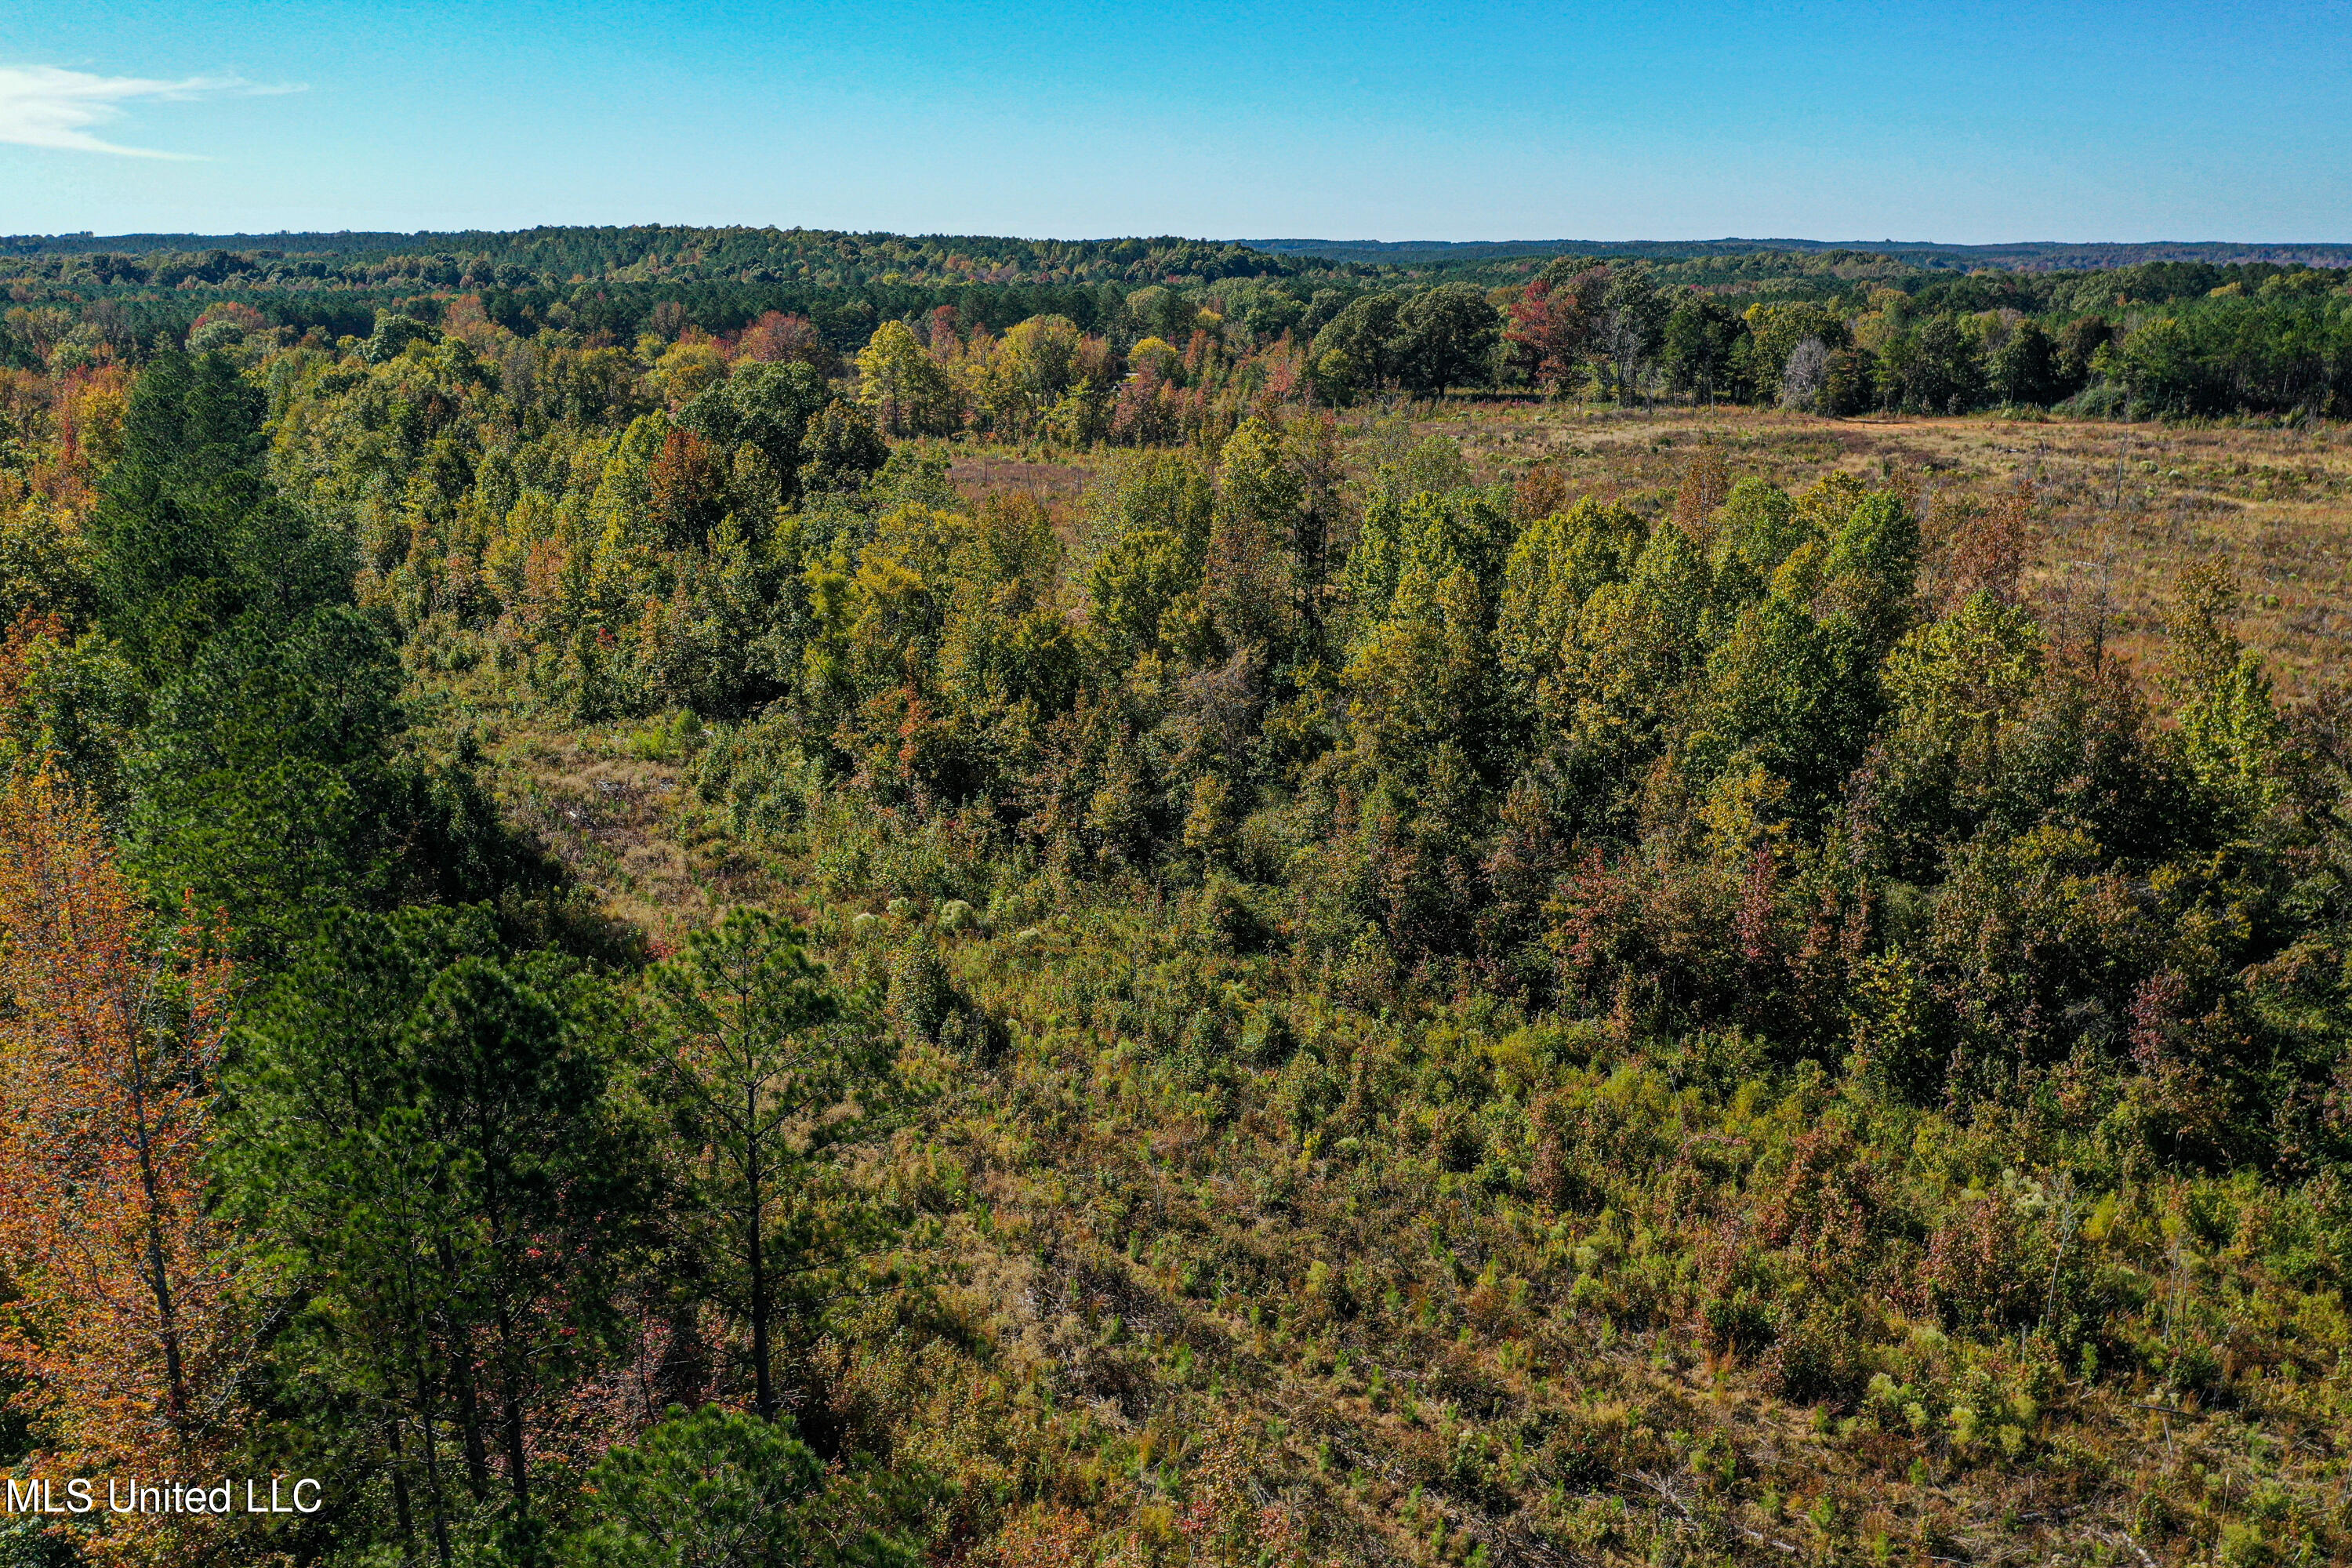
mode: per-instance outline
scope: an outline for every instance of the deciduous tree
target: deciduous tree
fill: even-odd
[[[1400,312],[1399,371],[1408,385],[1443,396],[1448,387],[1487,377],[1489,356],[1500,331],[1500,315],[1480,289],[1469,284],[1444,284],[1413,297]]]
[[[214,1218],[205,1168],[219,1053],[234,975],[196,920],[157,924],[117,864],[100,820],[45,772],[16,778],[0,795],[0,1261],[17,1291],[0,1330],[0,1363],[30,1380],[21,1394],[61,1438],[60,1467],[112,1475],[205,1474],[236,1439],[242,1416],[236,1386],[251,1331],[235,1287],[239,1255]],[[215,1526],[163,1516],[136,1521],[108,1540],[109,1549],[152,1560],[191,1559]]]
[[[884,321],[857,357],[859,402],[873,411],[885,435],[898,437],[949,434],[959,422],[953,388],[935,354],[928,353],[903,321]]]

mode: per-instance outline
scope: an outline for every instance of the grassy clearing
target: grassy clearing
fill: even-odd
[[[1698,447],[1718,446],[1736,474],[1758,473],[1794,490],[1832,471],[1872,479],[1906,477],[1932,506],[1937,495],[1981,496],[2029,483],[2034,495],[2027,584],[2040,605],[2103,610],[2115,650],[2143,665],[2162,630],[2162,605],[2184,564],[2219,555],[2237,571],[2248,601],[2240,633],[2271,660],[2284,696],[2308,697],[2341,672],[2352,624],[2352,428],[2332,423],[2289,428],[2140,425],[1997,417],[1832,419],[1755,409],[1591,411],[1529,404],[1466,404],[1411,423],[1414,433],[1453,436],[1483,470],[1511,476],[1540,464],[1559,468],[1574,489],[1612,493],[1671,492]]]

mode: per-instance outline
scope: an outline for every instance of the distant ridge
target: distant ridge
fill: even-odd
[[[1196,279],[1290,275],[1314,264],[1426,270],[1556,256],[1637,258],[1666,262],[1778,255],[1881,260],[1927,271],[2076,272],[2168,262],[2352,268],[2352,242],[2165,241],[1965,245],[1917,241],[1728,237],[1710,240],[1401,240],[1292,238],[1223,240],[1164,236],[1065,240],[754,227],[646,226],[543,226],[518,230],[381,231],[0,235],[0,257],[198,255],[216,251],[249,258],[335,258],[340,264],[399,258],[485,258],[495,266],[640,281],[692,272],[736,277],[786,262],[886,271],[913,251],[964,254],[964,280],[982,280],[975,270],[1078,282],[1117,273],[1137,283],[1176,274]]]
[[[1670,259],[1773,252],[1859,251],[1898,257],[1920,266],[1968,270],[1981,268],[2028,271],[2099,269],[2165,261],[2191,261],[2216,264],[2260,262],[2333,267],[2352,266],[2352,243],[2127,242],[2027,242],[1972,246],[1909,241],[1732,237],[1702,241],[1622,240],[1401,241],[1255,238],[1234,242],[1270,254],[1381,265],[1489,260],[1517,256],[1617,256]]]
[[[143,233],[104,236],[84,231],[53,235],[0,235],[0,251],[16,254],[134,254],[218,248],[242,252],[273,251],[302,255],[363,254],[394,251],[427,243],[479,245],[510,240],[513,234],[502,231],[354,231],[197,234],[194,233]]]

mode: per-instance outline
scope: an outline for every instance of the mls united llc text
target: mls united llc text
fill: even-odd
[[[21,1482],[12,1478],[5,1480],[6,1513],[15,1514],[86,1515],[100,1509],[118,1514],[315,1514],[324,1507],[322,1483],[310,1478],[243,1481],[243,1507],[237,1507],[237,1483],[225,1480],[206,1486],[170,1480],[143,1485],[135,1480],[108,1479],[102,1506],[90,1479],[79,1478],[61,1482],[37,1479]]]

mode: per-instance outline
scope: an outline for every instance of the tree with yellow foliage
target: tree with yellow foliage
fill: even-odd
[[[867,346],[857,353],[859,402],[873,410],[884,433],[892,437],[948,434],[960,423],[955,394],[945,372],[919,342],[904,321],[884,321]]]

